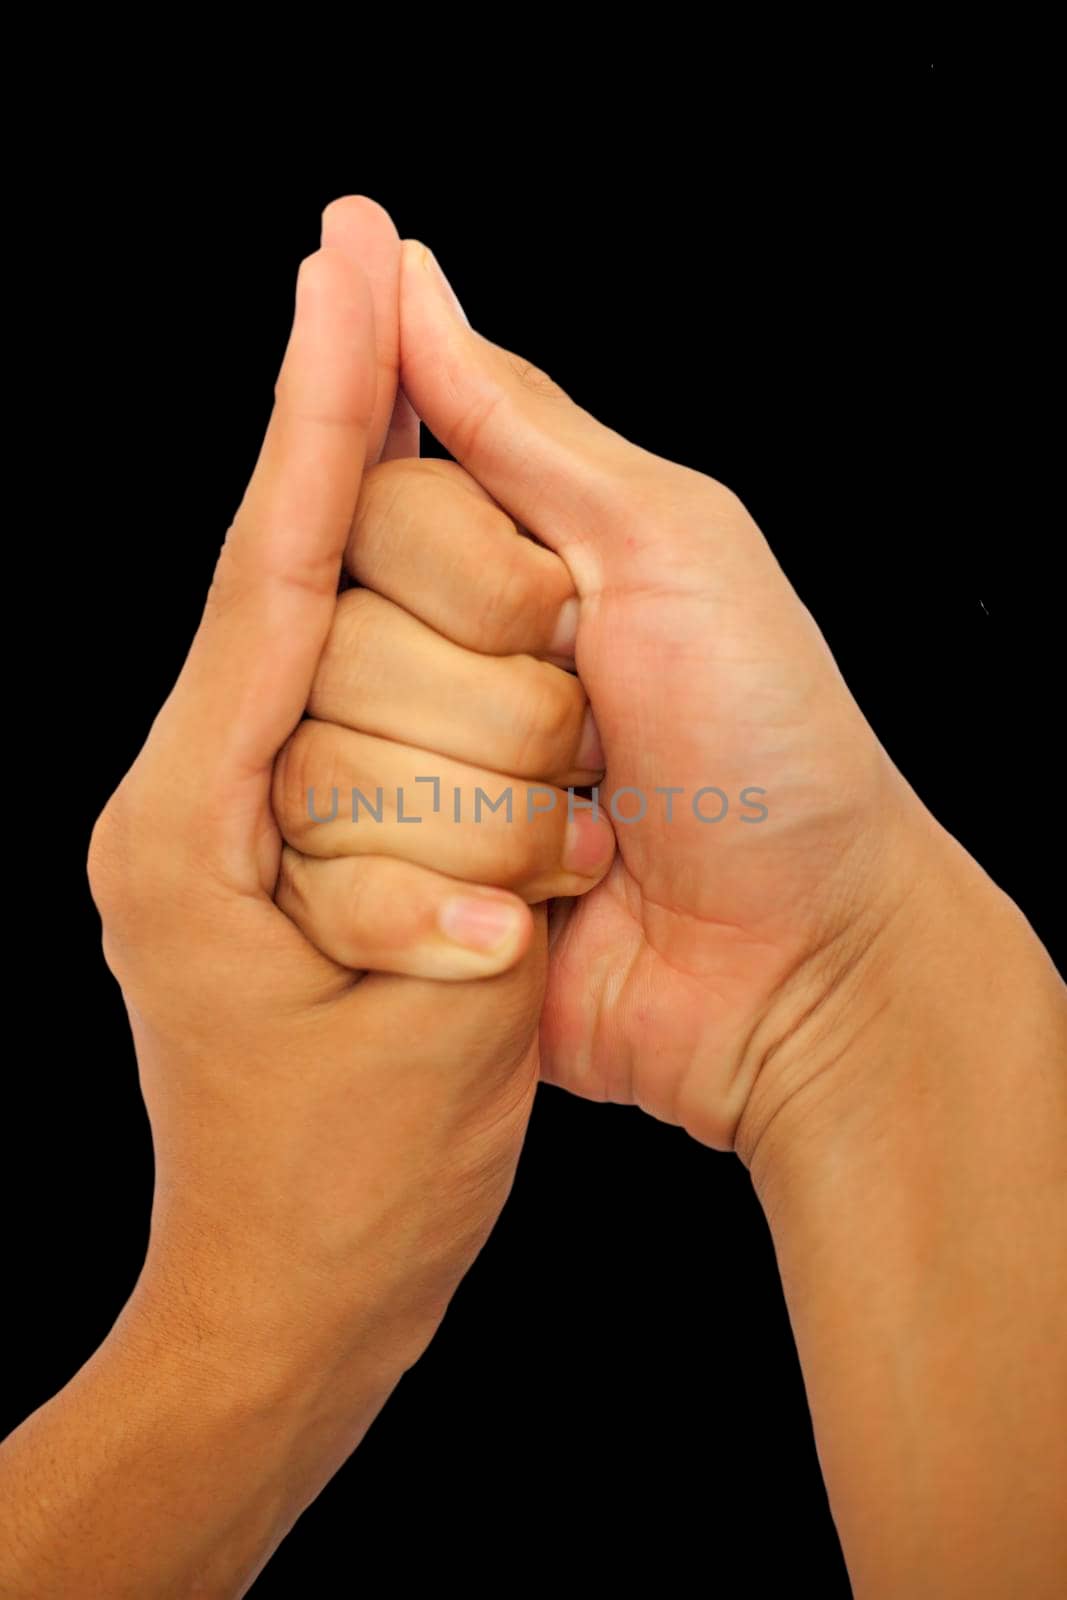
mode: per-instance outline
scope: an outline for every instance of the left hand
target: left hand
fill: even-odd
[[[284,847],[271,803],[272,786],[323,751],[343,766],[364,734],[301,720],[338,607],[338,580],[367,462],[414,441],[395,390],[398,236],[380,207],[346,200],[323,217],[323,247],[301,266],[294,322],[261,455],[218,559],[204,614],[178,681],[93,831],[88,866],[108,959],[128,1009],[155,1153],[155,1186],[147,1260],[128,1304],[89,1363],[0,1448],[0,1590],[6,1596],[65,1597],[86,1592],[119,1600],[150,1595],[243,1594],[278,1540],[354,1447],[403,1371],[420,1355],[508,1195],[537,1079],[537,1027],[545,975],[543,918],[515,895],[469,885],[457,860],[433,954],[456,945],[474,982],[440,983],[383,970],[362,977],[316,948],[274,901]],[[562,830],[545,818],[514,882],[557,881]],[[409,631],[387,665],[396,684],[419,641]],[[505,915],[492,950],[461,936],[484,933],[491,912]],[[580,693],[573,684],[550,703],[580,721]],[[345,682],[324,687],[354,717]],[[372,644],[369,633],[353,658],[362,671]],[[349,617],[369,598],[343,596]]]

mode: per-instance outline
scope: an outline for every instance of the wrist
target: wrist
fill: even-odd
[[[891,914],[836,967],[837,981],[809,995],[794,1029],[780,1033],[741,1123],[739,1144],[770,1226],[804,1375],[829,1496],[856,1593],[875,1595],[985,1593],[992,1578],[997,1593],[1048,1594],[1065,1556],[1060,1528],[1065,1462],[1059,1420],[1066,1400],[1060,1329],[1065,1290],[1067,1170],[1067,991],[1021,911],[928,816],[898,858],[907,886]]]
[[[250,1236],[239,1256],[170,1216],[165,1230],[154,1223],[146,1264],[121,1321],[131,1348],[201,1376],[204,1383],[292,1413],[313,1412],[325,1395],[334,1411],[348,1404],[357,1412],[367,1391],[386,1394],[424,1352],[442,1318],[448,1300],[407,1292],[404,1283],[387,1277],[387,1264],[350,1266],[342,1283],[330,1279],[319,1267],[310,1267],[297,1249],[258,1256]]]
[[[195,1281],[166,1283],[149,1268],[103,1345],[57,1396],[27,1420],[5,1444],[4,1489],[18,1509],[18,1540],[0,1565],[3,1593],[57,1598],[79,1592],[90,1573],[93,1593],[121,1600],[151,1593],[223,1595],[242,1594],[269,1554],[358,1444],[402,1371],[369,1333],[363,1348],[333,1349],[284,1337],[272,1352],[260,1341],[267,1319],[244,1318],[221,1330]]]
[[[750,1042],[752,1088],[739,1121],[735,1146],[762,1197],[811,1171],[813,1178],[843,1144],[880,1144],[894,1131],[913,1139],[917,1127],[967,1101],[977,1113],[1006,1094],[1027,1094],[1026,1082],[1012,1082],[1032,1055],[1027,1037],[1038,1016],[1062,1027],[1064,991],[1057,972],[1020,910],[908,790],[904,790],[882,840],[877,888],[848,926],[790,978]],[[991,1036],[1000,1039],[995,1061],[977,1067]]]

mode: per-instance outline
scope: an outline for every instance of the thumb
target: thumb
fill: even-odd
[[[536,367],[474,333],[431,251],[417,240],[405,240],[401,260],[401,381],[405,393],[432,433],[520,524],[567,559],[580,592],[600,587],[602,557],[616,558],[623,553],[618,536],[631,501],[628,491],[642,475],[664,463],[591,417]]]
[[[188,782],[210,782],[216,792],[230,792],[243,781],[257,790],[266,782],[274,757],[302,715],[334,611],[342,557],[357,502],[376,397],[376,350],[371,288],[362,270],[343,251],[326,247],[306,259],[300,269],[292,331],[276,387],[276,400],[257,464],[220,555],[204,614],[179,679],[153,730],[153,742],[171,749]]]

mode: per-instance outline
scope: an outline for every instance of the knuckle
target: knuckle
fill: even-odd
[[[98,911],[106,918],[124,898],[129,888],[130,876],[128,869],[127,829],[117,792],[108,802],[93,826],[89,843],[86,867],[91,894]]]
[[[527,657],[521,663],[519,679],[512,702],[515,721],[519,770],[524,776],[547,777],[566,763],[569,750],[576,740],[585,698],[576,679],[554,667]]]
[[[526,557],[531,563],[536,576],[535,597],[547,617],[551,617],[554,622],[564,601],[575,596],[576,592],[573,578],[566,564],[558,554],[528,540],[524,540]]]
[[[503,780],[484,784],[484,790],[495,802],[510,793],[510,806],[487,807],[480,811],[476,819],[467,813],[456,833],[456,859],[462,861],[461,877],[468,882],[504,887],[523,882],[527,874],[527,858],[531,844],[525,816],[526,795],[523,784]]]
[[[524,811],[514,832],[515,843],[511,865],[510,886],[517,887],[540,879],[555,866],[555,856],[554,843],[556,830],[550,818],[539,815],[529,822]]]
[[[362,964],[370,951],[397,957],[417,945],[424,928],[432,922],[434,901],[414,870],[405,870],[401,878],[398,865],[381,857],[334,860],[323,863],[317,875],[317,889],[306,901],[308,921],[322,930],[331,953],[351,967]]]
[[[348,661],[360,653],[379,636],[386,611],[392,609],[390,603],[369,588],[348,589],[339,597],[327,646],[340,651]]]
[[[387,669],[390,632],[397,616],[397,607],[370,589],[354,588],[345,591],[338,599],[328,637],[317,667],[307,707],[314,717],[350,725],[359,719],[360,710],[377,705],[384,687],[383,676]]]
[[[331,860],[323,863],[316,875],[315,887],[307,898],[304,909],[304,921],[317,945],[344,966],[354,970],[362,965],[369,943],[368,935],[374,935],[376,928],[373,888],[359,860]]]
[[[467,470],[454,460],[427,457],[405,462],[412,473],[412,481],[421,493],[432,494],[436,497],[442,494],[455,492],[464,496],[464,504],[472,497],[487,504],[492,502],[487,492]]]
[[[493,835],[494,857],[492,878],[485,876],[483,881],[491,881],[500,887],[516,890],[544,875],[546,854],[551,852],[555,829],[542,812],[530,819],[527,814],[527,794],[521,785],[516,787],[514,823],[501,829]]]
[[[288,913],[302,913],[310,906],[306,887],[306,872],[301,855],[288,846],[284,846],[281,853],[274,895],[275,902]]]
[[[163,911],[174,902],[176,891],[175,874],[179,872],[172,849],[159,849],[159,830],[152,822],[152,807],[146,795],[126,777],[108,801],[91,830],[86,862],[89,890],[103,925],[105,958],[113,973],[124,983],[134,965],[158,942],[161,929],[166,923]]]
[[[421,905],[409,886],[404,895],[399,896],[392,892],[392,874],[368,862],[359,862],[349,875],[346,885],[345,918],[350,944],[361,949],[371,949],[392,955],[402,953],[415,943]]]
[[[372,581],[374,571],[389,547],[389,540],[384,535],[395,536],[397,522],[406,514],[405,507],[417,485],[419,474],[412,469],[418,464],[404,459],[379,463],[368,469],[364,477],[355,513],[347,551],[349,568],[363,581]]]
[[[165,888],[168,880],[163,865],[171,859],[171,853],[157,849],[159,830],[153,819],[154,808],[149,793],[127,775],[108,801],[92,829],[87,857],[87,874],[94,901],[101,912],[112,913],[145,901],[154,901]]]
[[[373,591],[365,588],[348,589],[339,597],[319,669],[320,676],[326,669],[349,680],[358,665],[368,656],[373,658],[376,640],[380,637],[385,608],[390,604]]]
[[[380,507],[383,501],[389,502],[421,477],[421,461],[404,458],[399,458],[377,463],[367,468],[362,481],[360,499],[371,510]]]
[[[530,615],[532,582],[522,544],[516,540],[513,549],[502,549],[492,580],[487,583],[484,603],[483,628],[487,640],[499,649],[505,649],[520,637]]]
[[[383,908],[381,898],[377,890],[376,873],[368,863],[355,859],[350,861],[328,863],[327,870],[331,873],[335,908],[340,908],[339,920],[343,926],[343,935],[348,945],[365,944],[367,935],[380,935],[382,931],[379,925]]]
[[[309,826],[309,793],[314,802],[316,815],[328,815],[331,801],[332,770],[320,731],[325,725],[306,719],[294,731],[276,757],[272,785],[272,806],[279,830],[288,843],[297,845],[306,837]]]

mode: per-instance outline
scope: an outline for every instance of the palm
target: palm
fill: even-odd
[[[637,823],[617,823],[620,852],[609,878],[573,909],[553,948],[542,1041],[545,1077],[587,1097],[635,1103],[668,1120],[693,1125],[691,1093],[699,1081],[705,1138],[725,1143],[745,1087],[742,1051],[777,985],[848,917],[848,884],[858,878],[858,857],[879,843],[870,821],[893,786],[894,773],[838,674],[829,652],[753,525],[737,507],[729,533],[740,555],[725,578],[722,567],[651,597],[643,589],[601,596],[589,606],[579,643],[579,666],[602,729],[608,761],[603,796],[630,785],[647,798],[647,816]],[[694,792],[712,784],[725,793],[730,807],[721,822],[698,822],[691,809]],[[766,819],[743,823],[742,789],[762,788]],[[712,793],[699,802],[706,816],[717,816],[723,802]],[[685,790],[673,798],[673,821],[666,821],[666,785]],[[623,814],[638,810],[637,795],[618,800]],[[714,1085],[712,1125],[707,1127],[708,1080]]]

